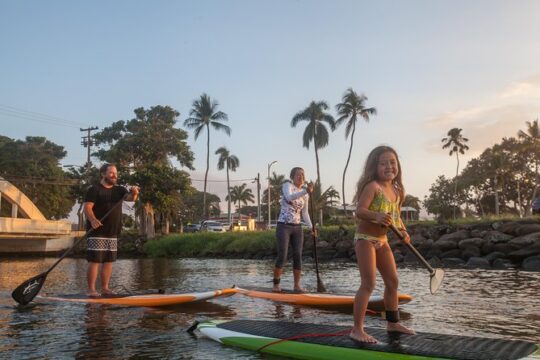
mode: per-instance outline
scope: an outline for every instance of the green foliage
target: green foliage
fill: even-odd
[[[94,136],[100,148],[96,154],[101,160],[116,164],[120,173],[119,180],[128,184],[135,184],[141,186],[140,201],[144,204],[149,204],[160,213],[161,217],[175,217],[182,207],[185,194],[191,189],[189,174],[172,166],[171,160],[175,159],[182,166],[192,169],[193,155],[186,141],[188,132],[174,127],[179,113],[170,107],[157,105],[147,110],[141,107],[134,110],[135,118],[128,121],[117,121]]]
[[[229,254],[254,254],[260,251],[268,251],[275,248],[275,231],[266,231],[264,232],[238,232],[216,233],[201,233],[179,234],[170,235],[153,241],[148,241],[145,245],[143,251],[150,256],[155,257],[208,257],[223,256]]]
[[[183,206],[179,213],[179,218],[185,223],[198,223],[204,219],[203,196],[203,192],[197,190],[191,187],[190,190],[184,194],[183,201]],[[220,213],[220,199],[216,194],[207,193],[207,202],[210,216],[218,216]]]
[[[59,162],[67,155],[63,147],[49,141],[43,137],[33,137],[29,136],[24,140],[14,140],[0,135],[0,176],[11,182],[21,190],[25,195],[31,199],[47,219],[61,219],[67,217],[75,202],[75,197],[71,192],[71,186],[74,182],[69,174],[65,173]]]

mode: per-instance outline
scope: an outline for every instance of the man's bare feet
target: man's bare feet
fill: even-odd
[[[387,331],[390,332],[398,332],[406,334],[414,335],[415,333],[415,331],[404,326],[398,322],[399,323],[392,323],[388,322],[387,327]]]
[[[282,291],[282,290],[279,284],[277,284],[273,286],[272,291],[273,292],[281,293]]]
[[[102,289],[101,294],[101,296],[107,297],[108,296],[114,296],[115,294],[112,290],[108,289]]]
[[[374,344],[378,343],[378,340],[363,331],[360,331],[353,329],[349,335],[349,337],[355,341],[356,341],[361,343]]]
[[[307,291],[307,290],[301,287],[295,287],[293,290],[294,293],[306,293]]]

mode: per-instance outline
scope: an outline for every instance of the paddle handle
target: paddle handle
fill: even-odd
[[[429,270],[431,274],[435,274],[435,271],[431,265],[428,262],[411,243],[407,243],[405,244],[413,254],[417,257],[427,270]],[[404,237],[402,233],[396,228],[394,224],[391,224],[390,227],[393,232],[403,241]]]

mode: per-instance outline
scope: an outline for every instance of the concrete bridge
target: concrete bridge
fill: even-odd
[[[72,245],[73,241],[70,222],[65,220],[56,221],[52,220],[47,220],[34,203],[15,186],[2,178],[0,178],[0,208],[5,207],[11,208],[11,217],[0,217],[0,253],[32,253],[55,252],[61,251]]]

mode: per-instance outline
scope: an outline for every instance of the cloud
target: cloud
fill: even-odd
[[[535,75],[525,80],[513,83],[499,92],[484,104],[479,104],[478,106],[445,113],[434,117],[425,122],[426,126],[437,131],[444,129],[444,132],[434,135],[440,137],[436,140],[432,138],[425,142],[426,149],[431,152],[441,150],[441,140],[449,129],[454,127],[463,128],[462,135],[469,139],[469,147],[468,156],[477,156],[488,147],[500,142],[503,137],[516,137],[518,131],[525,128],[525,122],[537,119],[540,115],[540,79],[540,75]]]
[[[502,99],[516,99],[520,100],[525,99],[540,99],[540,75],[536,75],[522,81],[513,83],[504,90],[502,92],[499,97]]]

